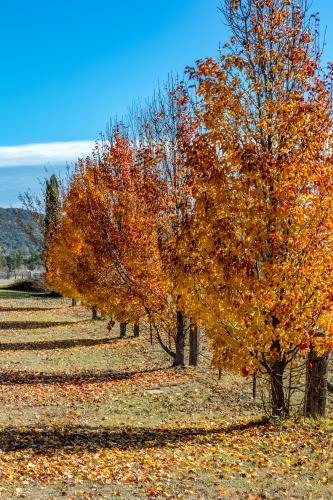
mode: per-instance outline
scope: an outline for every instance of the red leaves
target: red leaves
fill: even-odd
[[[302,351],[309,349],[310,346],[308,341],[306,341],[302,342],[299,346],[299,349]]]

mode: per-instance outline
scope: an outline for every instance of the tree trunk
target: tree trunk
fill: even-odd
[[[173,366],[178,367],[183,367],[185,364],[184,349],[185,351],[185,332],[186,334],[185,325],[185,319],[183,314],[181,311],[177,311],[177,325],[176,342],[176,346],[175,344],[176,349]]]
[[[284,371],[285,367],[285,363],[281,361],[276,361],[271,369],[270,378],[271,391],[272,411],[272,417],[282,417],[288,415],[288,410],[286,406],[284,393],[283,380]]]
[[[256,399],[257,389],[257,382],[256,373],[254,373],[252,379],[252,396],[254,400]]]
[[[97,320],[98,318],[98,313],[97,308],[98,307],[94,306],[92,308],[92,318],[93,320]]]
[[[127,322],[124,322],[120,323],[120,338],[125,338],[126,336]]]
[[[199,327],[195,324],[191,324],[190,326],[189,347],[189,365],[192,366],[197,366],[198,364],[199,350],[200,340],[200,336]]]
[[[305,403],[305,416],[315,418],[320,417],[324,417],[326,413],[326,406],[328,383],[327,385],[328,364],[329,356],[328,354],[318,357],[312,348],[309,353],[307,365],[306,380]]]
[[[107,326],[108,332],[109,330],[110,334],[115,324],[115,322],[111,317],[110,319]]]
[[[133,331],[134,337],[139,337],[140,331],[139,322],[135,322],[137,323],[134,323]]]
[[[76,298],[72,298],[72,301],[71,306],[73,307],[77,306],[77,299]]]

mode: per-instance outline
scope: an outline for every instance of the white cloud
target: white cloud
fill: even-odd
[[[64,165],[68,162],[76,161],[80,157],[90,154],[95,145],[95,141],[73,141],[69,142],[63,142],[41,143],[12,146],[0,146],[0,167],[31,166]]]

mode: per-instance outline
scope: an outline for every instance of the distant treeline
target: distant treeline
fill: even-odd
[[[5,270],[11,272],[21,269],[25,269],[33,271],[42,267],[43,263],[42,255],[38,252],[25,253],[21,251],[16,252],[11,252],[6,255],[4,253],[0,253],[0,270]]]

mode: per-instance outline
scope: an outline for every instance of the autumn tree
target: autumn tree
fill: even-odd
[[[94,238],[94,233],[87,233],[86,212],[88,205],[90,192],[86,185],[90,178],[85,179],[83,173],[78,171],[74,175],[62,208],[62,213],[54,235],[47,248],[46,259],[48,272],[46,276],[48,284],[61,295],[81,300],[83,304],[93,310],[95,307],[94,294],[98,280],[98,262],[93,260],[90,250],[88,238]]]
[[[168,88],[165,94],[159,93],[142,114],[136,116],[130,134],[125,124],[117,124],[109,133],[108,139],[99,143],[91,156],[79,162],[78,169],[63,207],[63,222],[59,228],[57,241],[50,250],[48,262],[55,261],[48,280],[68,294],[67,284],[85,304],[92,303],[121,323],[121,336],[125,335],[127,322],[132,321],[138,335],[138,321],[143,314],[147,317],[163,349],[173,358],[175,367],[185,365],[184,352],[185,333],[187,329],[184,315],[178,306],[178,296],[174,294],[174,287],[169,255],[176,240],[177,230],[191,204],[190,191],[188,187],[182,145],[185,128],[191,130],[187,117],[188,98],[176,88]],[[80,273],[78,266],[81,260],[85,273]],[[73,231],[69,231],[68,224],[73,226]],[[169,343],[174,340],[175,350]],[[80,245],[72,239],[80,239]],[[68,263],[62,262],[64,255]],[[85,281],[84,274],[90,278]]]
[[[104,252],[109,262],[109,268],[105,270],[102,280],[108,289],[112,289],[119,302],[118,318],[121,324],[121,336],[126,335],[126,323],[131,322],[137,325],[141,315],[154,314],[160,310],[166,298],[162,283],[165,283],[165,277],[161,269],[158,251],[157,221],[161,204],[165,203],[162,194],[162,184],[152,170],[157,152],[139,140],[131,141],[124,126],[118,124],[109,135],[108,141],[100,145],[94,160],[95,166],[101,176],[98,190],[99,204],[90,204],[91,217],[104,244]],[[129,314],[129,305],[133,306],[136,311],[141,310],[138,315]],[[127,315],[123,314],[127,309]]]
[[[126,192],[128,202],[133,195],[130,190],[130,182],[127,174],[131,156],[131,150],[126,142],[117,134],[108,145],[102,145],[93,152],[91,157],[79,161],[62,208],[62,215],[56,231],[47,252],[48,272],[47,276],[48,282],[57,291],[63,295],[80,299],[82,304],[93,309],[98,308],[104,315],[108,315],[123,324],[129,321],[137,323],[143,312],[142,307],[134,297],[123,270],[123,254],[127,247],[124,243],[127,215],[132,215],[122,203]]]
[[[330,75],[326,76],[320,66],[320,52],[307,10],[307,2],[299,0],[225,0],[223,12],[232,32],[231,42],[224,47],[218,60],[210,58],[199,62],[196,68],[189,69],[198,97],[197,113],[202,131],[188,146],[187,162],[193,174],[195,205],[194,213],[182,224],[183,242],[174,258],[174,265],[178,271],[179,295],[189,316],[204,325],[213,345],[215,365],[242,371],[245,376],[254,371],[269,374],[272,414],[279,417],[288,413],[284,392],[284,374],[287,366],[305,357],[311,347],[319,357],[332,350],[332,272],[333,228],[331,135],[332,131]]]
[[[164,324],[161,317],[152,322],[153,327],[156,331],[167,326],[168,336],[174,338],[175,350],[173,354],[175,366],[185,366],[185,345],[186,337],[190,330],[180,298],[175,289],[176,278],[173,263],[171,256],[177,253],[177,247],[181,242],[181,226],[193,209],[192,186],[190,172],[186,162],[186,146],[197,131],[197,121],[193,112],[189,90],[183,81],[176,77],[170,76],[164,87],[158,89],[153,98],[146,105],[144,109],[137,110],[131,122],[135,132],[152,150],[156,151],[155,160],[152,166],[155,177],[159,178],[163,188],[163,196],[165,203],[161,205],[157,223],[158,241],[158,251],[161,268],[167,278],[166,284],[167,300],[163,307],[168,311],[168,321]],[[194,328],[189,336],[189,341],[191,364],[197,365],[198,359],[198,329]]]

